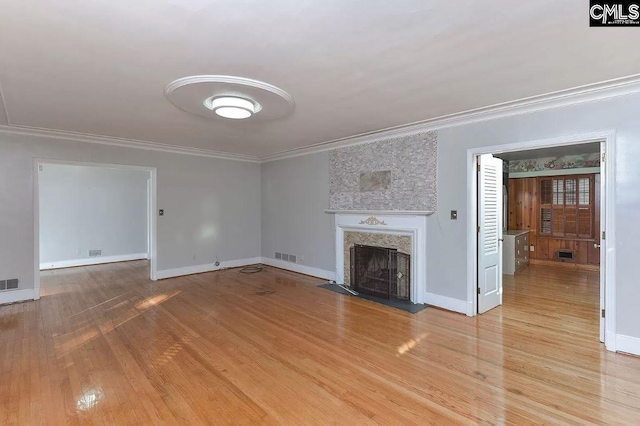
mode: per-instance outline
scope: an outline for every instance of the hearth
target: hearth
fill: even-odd
[[[374,296],[391,299],[411,300],[410,290],[410,273],[411,269],[410,262],[410,255],[396,251],[396,249],[355,244],[350,250],[351,268],[351,287],[358,292]]]

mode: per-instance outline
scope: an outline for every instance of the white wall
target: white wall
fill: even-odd
[[[471,148],[542,139],[599,131],[617,130],[616,181],[616,230],[607,230],[617,234],[617,333],[640,339],[640,281],[637,277],[637,255],[634,251],[635,243],[640,241],[640,229],[637,225],[637,215],[640,210],[640,122],[640,94],[604,100],[440,130],[438,136],[438,212],[428,218],[427,241],[428,275],[427,292],[467,302],[467,272],[466,257],[467,235],[466,231],[467,215],[475,213],[466,211],[467,171],[467,149]],[[268,245],[262,246],[270,251],[274,244],[299,253],[314,251],[332,253],[333,235],[328,229],[329,218],[319,213],[324,206],[317,205],[316,212],[309,216],[318,223],[285,219],[293,214],[287,200],[282,197],[282,203],[272,203],[263,199],[264,208],[262,238]],[[315,154],[263,164],[262,188],[278,188],[279,193],[288,193],[295,190],[299,196],[293,208],[319,204],[318,188],[328,184],[324,165],[326,160],[323,154]],[[329,258],[309,259],[310,266],[335,269]],[[285,235],[275,235],[283,225],[274,226],[281,214],[290,227]],[[458,221],[452,221],[449,217],[450,210],[458,210]],[[273,172],[274,168],[286,168],[286,175]],[[332,238],[314,238],[326,232]],[[315,230],[308,230],[308,226],[315,226]],[[313,238],[298,238],[299,235]]]
[[[105,259],[140,257],[147,254],[147,182],[150,177],[149,172],[144,171],[56,164],[44,164],[39,174],[40,218],[40,263],[43,268],[87,263],[87,259],[98,262]],[[89,250],[102,249],[102,257],[89,258]]]
[[[20,278],[20,289],[34,288],[34,209],[33,194],[34,158],[109,164],[123,164],[157,168],[157,188],[158,208],[165,209],[165,215],[157,219],[158,272],[175,272],[175,268],[197,269],[215,262],[216,255],[221,262],[260,257],[260,164],[217,159],[64,140],[4,134],[0,134],[0,277]]]

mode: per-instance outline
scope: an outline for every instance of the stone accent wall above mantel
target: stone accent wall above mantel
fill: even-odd
[[[437,206],[437,131],[432,131],[413,135],[337,149],[329,152],[329,183],[330,189],[329,210],[334,211],[435,211]]]

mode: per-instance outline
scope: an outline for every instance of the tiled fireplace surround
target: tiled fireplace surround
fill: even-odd
[[[349,285],[350,264],[349,259],[349,248],[355,244],[361,244],[392,248],[411,255],[411,302],[416,303],[425,303],[426,293],[426,215],[418,214],[365,214],[335,213],[336,249],[336,283]]]

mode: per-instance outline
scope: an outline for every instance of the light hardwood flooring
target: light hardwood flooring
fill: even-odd
[[[598,274],[532,265],[514,278],[505,277],[505,305],[475,319],[431,307],[414,315],[315,287],[322,281],[272,268],[250,276],[231,270],[150,282],[145,261],[47,271],[42,274],[42,300],[0,307],[0,425],[129,424],[321,425],[576,424],[640,425],[640,358],[607,352],[598,341]]]

